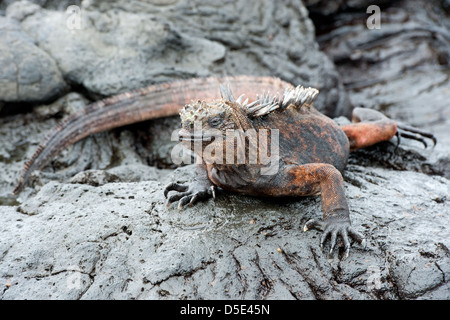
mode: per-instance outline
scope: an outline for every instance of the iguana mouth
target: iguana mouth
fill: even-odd
[[[186,130],[183,129],[179,131],[179,141],[182,142],[193,142],[197,141],[208,142],[212,140],[214,138],[218,135],[204,130],[194,132],[194,133],[190,132]]]

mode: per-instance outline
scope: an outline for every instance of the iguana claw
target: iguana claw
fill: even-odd
[[[215,199],[215,185],[205,185],[204,183],[197,181],[193,181],[189,186],[187,185],[175,183],[171,183],[165,187],[164,192],[164,197],[168,198],[167,207],[169,207],[173,202],[178,201],[178,209],[180,210],[187,205],[191,206],[201,200],[205,200],[211,198]],[[176,193],[168,197],[168,193],[171,191],[175,191]]]
[[[305,232],[308,230],[313,228],[318,229],[322,229],[323,231],[320,242],[320,246],[323,252],[324,245],[329,235],[330,237],[330,248],[329,255],[331,255],[335,248],[338,234],[342,239],[344,243],[344,247],[345,251],[344,259],[348,258],[350,249],[350,245],[349,236],[356,240],[358,242],[365,248],[366,246],[366,241],[363,235],[355,230],[350,224],[350,221],[338,221],[332,220],[328,222],[321,222],[314,219],[310,219],[304,226],[303,231]]]

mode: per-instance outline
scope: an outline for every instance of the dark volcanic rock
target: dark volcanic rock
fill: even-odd
[[[354,11],[352,12],[358,11],[364,13],[369,6],[374,5],[382,6],[388,4],[393,1],[387,0],[353,0],[339,1],[317,0],[304,0],[303,2],[312,15],[319,15],[333,18],[332,14],[333,15],[339,12]]]
[[[322,50],[334,61],[341,75],[346,90],[353,105],[371,108],[381,111],[392,118],[432,132],[439,138],[435,148],[431,148],[432,143],[428,142],[429,148],[422,153],[423,145],[419,142],[412,142],[402,138],[402,143],[408,145],[410,151],[402,154],[404,164],[398,157],[396,163],[386,155],[382,157],[382,162],[396,169],[413,170],[450,177],[449,163],[450,155],[450,78],[450,21],[447,13],[442,9],[442,1],[396,1],[393,5],[382,9],[381,14],[382,19],[381,28],[371,30],[366,27],[366,20],[368,16],[365,11],[337,14],[331,19],[316,21],[319,35],[318,40]],[[367,164],[376,165],[380,163],[379,146],[367,150],[359,151],[359,158]],[[412,158],[421,160],[411,162]]]

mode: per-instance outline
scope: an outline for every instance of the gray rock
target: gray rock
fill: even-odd
[[[65,11],[68,6],[72,5],[76,5],[81,6],[81,0],[3,0],[0,4],[0,13],[4,11],[12,4],[14,5],[21,2],[24,2],[36,4],[38,6],[48,9],[56,10],[60,10]],[[28,4],[27,7],[31,7]]]
[[[26,15],[22,12],[30,12],[36,5],[23,1],[11,4],[7,9],[7,16],[23,17],[21,27],[38,42],[39,46],[55,59],[65,79],[72,85],[81,85],[96,97],[112,95],[157,82],[170,81],[174,79],[218,75],[236,75],[241,74],[278,76],[295,84],[318,87],[322,92],[317,101],[317,107],[330,115],[344,114],[349,115],[350,106],[333,65],[326,56],[319,51],[314,38],[314,28],[301,1],[290,2],[256,1],[241,1],[230,3],[200,0],[195,2],[173,1],[158,4],[124,3],[117,1],[84,2],[80,10],[74,13],[40,9]]]
[[[36,45],[35,40],[29,37],[21,28],[19,23],[15,20],[0,16],[0,32],[2,35],[0,38],[0,101],[7,102],[16,102],[23,101],[32,102],[47,101],[52,98],[61,93],[65,86],[62,76],[54,60],[43,50]]]
[[[450,120],[448,113],[448,102],[450,98],[450,83],[448,74],[450,69],[450,46],[448,40],[450,36],[450,24],[446,13],[439,7],[439,1],[428,2],[416,1],[401,1],[390,7],[383,8],[381,28],[371,30],[366,27],[365,19],[361,19],[361,12],[343,13],[333,18],[340,23],[321,24],[322,28],[328,32],[317,38],[321,48],[336,64],[349,97],[353,105],[366,107],[382,111],[388,116],[399,121],[408,123],[424,130],[433,132],[439,139],[435,148],[428,148],[423,161],[424,166],[420,171],[444,176],[450,179],[450,136],[449,132]],[[418,141],[416,147],[423,148]]]
[[[166,207],[161,184],[157,179],[135,183],[110,183],[96,187],[86,184],[62,184],[54,182],[46,184],[37,195],[20,204],[18,212],[14,207],[1,207],[0,281],[7,284],[1,295],[1,299],[150,299],[325,299],[432,298],[447,299],[450,288],[448,282],[450,259],[448,253],[450,235],[447,213],[450,209],[450,203],[434,201],[448,192],[450,185],[448,179],[411,172],[394,172],[385,169],[360,167],[352,165],[346,177],[346,190],[350,203],[353,225],[367,236],[368,246],[365,251],[355,242],[348,260],[341,260],[341,252],[329,257],[319,249],[320,231],[301,232],[303,223],[309,219],[320,215],[320,201],[316,198],[266,200],[221,192],[215,202],[211,200],[183,211]],[[171,179],[180,181],[191,180],[193,169],[189,166],[175,171]],[[364,181],[363,189],[352,184],[357,178]]]

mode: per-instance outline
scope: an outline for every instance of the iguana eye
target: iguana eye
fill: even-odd
[[[215,127],[219,126],[222,122],[222,119],[218,117],[217,117],[210,119],[208,122],[211,127]]]

